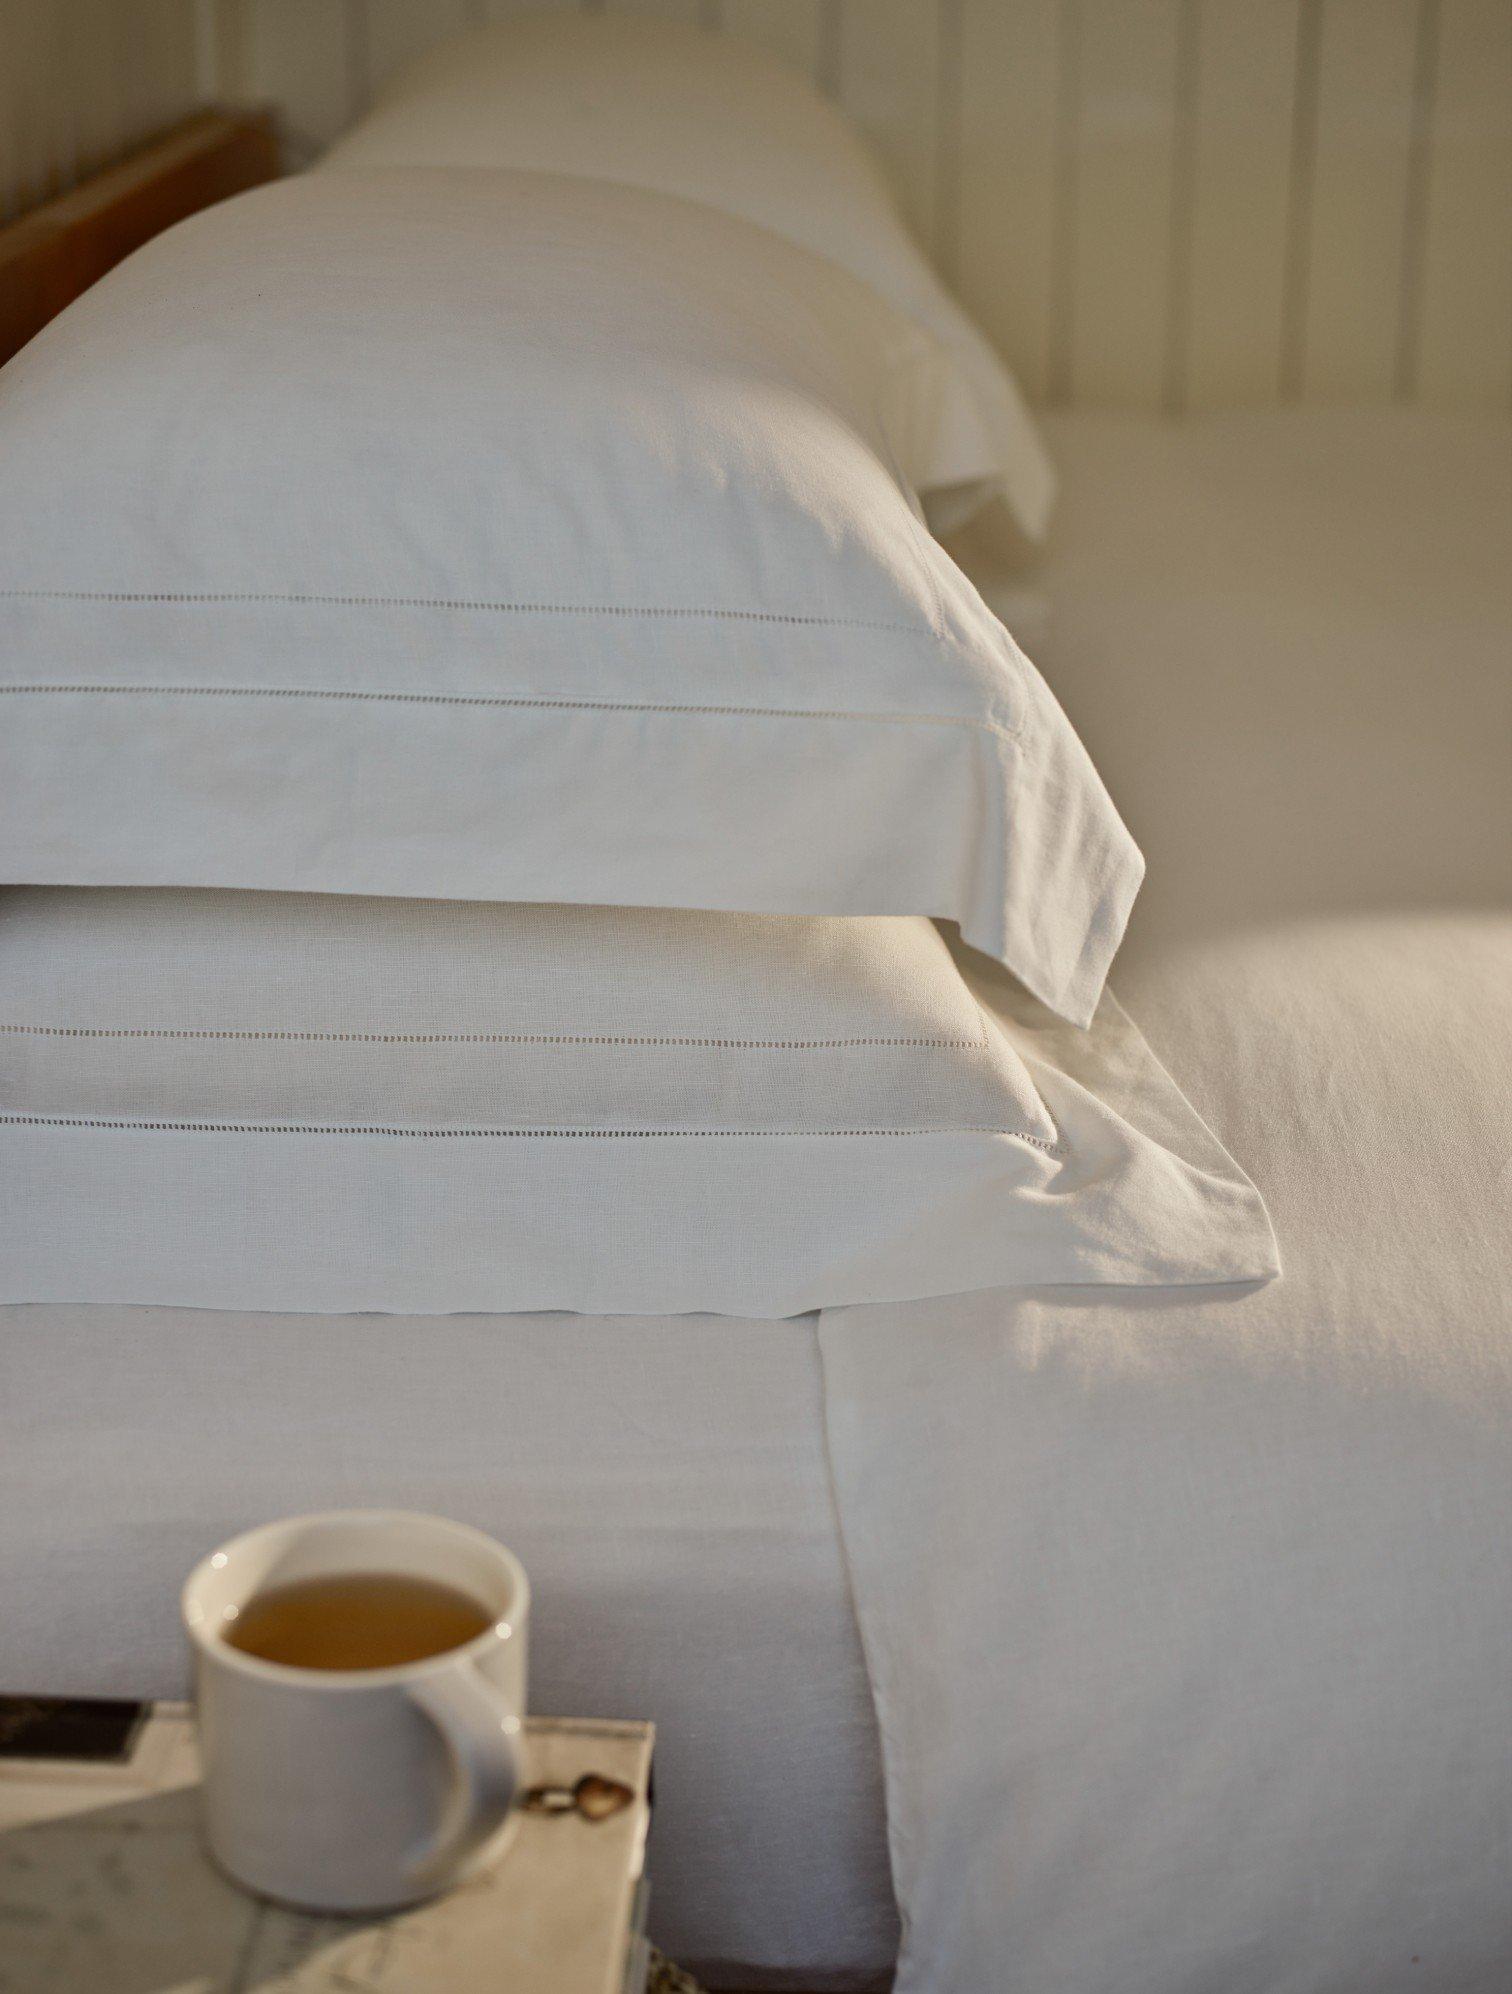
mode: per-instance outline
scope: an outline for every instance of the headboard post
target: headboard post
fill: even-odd
[[[195,115],[127,158],[0,229],[0,364],[7,360],[56,314],[134,249],[169,225],[219,200],[276,177],[283,170],[272,113],[255,110],[211,110]]]

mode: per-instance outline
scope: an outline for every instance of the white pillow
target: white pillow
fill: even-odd
[[[1263,1271],[1270,1240],[1253,1190],[1178,1160],[1060,1073],[1006,1003],[988,1018],[932,925],[918,918],[821,919],[168,890],[28,890],[0,897],[0,1301],[104,1302],[305,1311],[721,1311],[758,1316],[1012,1282],[1232,1280]],[[1179,1098],[1150,1061],[1155,1098]]]
[[[1030,539],[1041,539],[1055,494],[1054,470],[1021,396],[1002,361],[943,287],[901,220],[875,157],[852,125],[801,76],[758,47],[681,24],[617,15],[527,15],[444,42],[400,70],[384,87],[374,108],[326,157],[341,168],[409,164],[515,168],[597,176],[708,203],[766,227],[848,268],[931,333],[952,357],[971,393],[954,404],[955,421],[938,429],[917,474],[935,528],[947,531],[997,491]]]
[[[36,883],[201,885],[470,898],[948,916],[1069,1018],[1090,1017],[1142,865],[1079,743],[1037,674],[918,519],[907,490],[917,400],[901,387],[932,363],[926,339],[844,271],[720,211],[597,180],[452,168],[309,174],[226,202],[157,237],[57,319],[0,376],[0,878]]]

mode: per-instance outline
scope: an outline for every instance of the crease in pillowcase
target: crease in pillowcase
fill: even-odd
[[[425,693],[419,691],[281,686],[118,685],[107,683],[40,683],[0,685],[0,696],[87,694],[113,696],[263,698],[368,701],[637,714],[655,714],[956,727],[979,730],[1010,742],[1018,740],[1021,730],[990,720],[946,714],[876,712],[853,710],[542,698],[506,695]],[[185,599],[142,596],[117,600],[157,601]],[[861,627],[896,629],[904,626],[874,625]],[[794,622],[818,620],[793,618]]]
[[[553,1127],[492,1128],[361,1125],[346,1126],[288,1123],[234,1123],[149,1121],[0,1112],[0,1125],[105,1129],[131,1133],[164,1133],[349,1137],[374,1136],[399,1139],[512,1140],[528,1138],[604,1140],[639,1139],[657,1140],[716,1139],[756,1140],[765,1138],[842,1139],[872,1138],[889,1140],[938,1135],[977,1134],[1010,1136],[1056,1155],[1062,1150],[1058,1142],[1011,1127],[985,1124],[959,1124],[936,1128],[830,1128],[817,1126],[771,1129],[713,1128],[587,1128]]]
[[[345,595],[264,591],[82,590],[84,589],[0,588],[0,597],[19,600],[91,601],[121,603],[172,603],[210,605],[237,603],[277,603],[412,609],[459,610],[516,615],[711,619],[923,634],[916,623],[700,605],[612,604],[520,601],[385,595]],[[930,634],[942,639],[938,616],[931,623]]]
[[[986,1042],[985,1021],[983,1033],[973,1038],[912,1037],[858,1037],[760,1040],[705,1037],[552,1033],[386,1033],[359,1031],[326,1032],[281,1028],[276,1030],[196,1029],[165,1027],[90,1027],[0,1023],[0,1033],[79,1038],[159,1038],[177,1040],[291,1040],[324,1043],[562,1045],[720,1049],[724,1050],[821,1051],[852,1047],[910,1047],[934,1049],[982,1049]]]

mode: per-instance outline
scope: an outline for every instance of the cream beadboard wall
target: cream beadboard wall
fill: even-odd
[[[1506,410],[1512,401],[1512,0],[555,0],[686,19],[765,43],[809,74],[873,135],[914,227],[1041,401],[1181,410],[1268,401],[1394,398]],[[0,21],[18,20],[22,55],[7,87],[0,51],[0,132],[19,101],[25,127],[0,180],[22,198],[200,98],[271,101],[282,112],[292,160],[306,160],[355,117],[393,66],[445,34],[543,2],[516,0],[0,0]],[[71,105],[48,96],[73,78]]]
[[[201,10],[196,0],[0,0],[0,222],[56,194],[193,111],[208,95],[211,67],[200,45]]]

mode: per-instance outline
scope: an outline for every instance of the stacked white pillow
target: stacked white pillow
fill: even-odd
[[[447,167],[312,173],[210,209],[152,241],[51,324],[8,368],[0,401],[0,839],[5,877],[24,883],[192,885],[809,913],[949,916],[1057,1011],[1089,1020],[1141,874],[1141,862],[1082,748],[1038,674],[919,520],[913,486],[936,400],[953,391],[928,337],[842,268],[719,210],[603,180]]]
[[[1014,1282],[1181,1281],[1255,1277],[1269,1266],[1269,1238],[1253,1192],[1236,1172],[1149,1140],[1068,1071],[1029,1004],[1009,991],[979,1003],[932,924],[917,918],[808,918],[196,891],[15,889],[0,898],[0,1258],[0,1298],[307,1311],[717,1311],[760,1316]]]
[[[418,73],[328,169],[221,204],[155,240],[64,313],[0,376],[0,878],[20,883],[0,900],[0,1299],[303,1310],[719,1310],[759,1316],[1013,1282],[1241,1280],[1275,1271],[1269,1227],[1254,1189],[1198,1124],[1102,990],[1142,862],[1046,685],[925,528],[919,492],[1004,490],[1037,529],[1049,489],[1013,391],[910,246],[863,154],[829,110],[753,59],[736,71],[718,45],[591,25],[513,29]],[[980,1000],[928,916],[1006,966]]]
[[[740,37],[620,14],[525,15],[443,42],[389,78],[372,110],[331,150],[324,163],[345,170],[381,165],[443,165],[571,173],[620,182],[712,205],[768,229],[850,271],[925,331],[966,392],[950,397],[949,419],[936,425],[917,476],[932,524],[943,531],[1000,493],[1031,540],[1042,537],[1056,490],[1052,465],[1020,393],[1003,362],[942,285],[898,214],[877,161],[855,128],[800,75]]]

